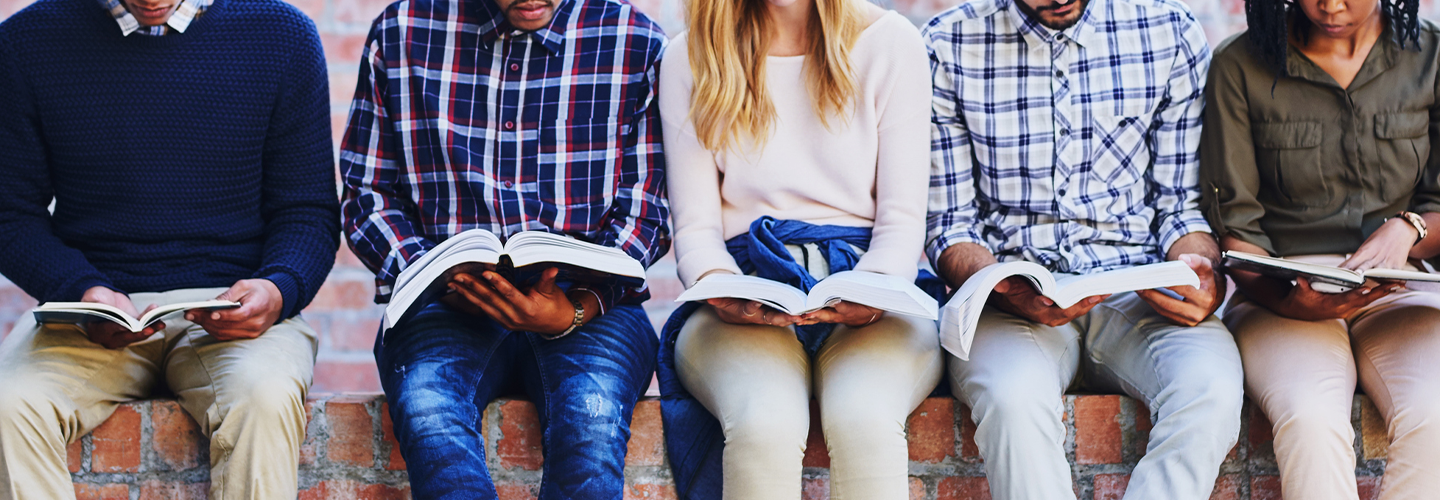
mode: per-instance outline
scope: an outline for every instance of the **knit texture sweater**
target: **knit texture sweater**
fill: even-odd
[[[126,293],[229,286],[244,278],[270,279],[284,295],[283,319],[292,316],[313,298],[331,268],[338,245],[338,217],[325,60],[315,25],[296,9],[277,0],[218,0],[182,34],[124,37],[113,18],[93,0],[40,0],[0,24],[0,272],[39,301],[77,301],[90,286],[105,286]]]

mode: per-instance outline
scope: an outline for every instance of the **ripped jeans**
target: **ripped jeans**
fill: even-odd
[[[547,340],[534,333],[510,331],[489,319],[464,314],[436,301],[389,331],[375,346],[378,367],[400,449],[408,467],[412,493],[416,499],[497,499],[496,489],[488,473],[481,430],[483,409],[492,400],[502,395],[523,394],[536,405],[542,436],[544,460],[539,499],[622,499],[624,485],[623,472],[633,406],[651,382],[659,339],[640,306],[618,306],[561,339]]]

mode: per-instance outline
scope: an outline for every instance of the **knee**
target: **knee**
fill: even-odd
[[[1238,438],[1241,422],[1241,413],[1244,400],[1243,378],[1240,373],[1217,369],[1186,370],[1186,377],[1166,385],[1156,399],[1160,406],[1159,411],[1162,418],[1175,418],[1195,426],[1195,430],[1207,430],[1222,440],[1232,444]]]
[[[50,394],[41,383],[22,380],[7,380],[0,384],[0,426],[8,427],[27,422],[34,424],[41,417],[48,414],[55,414],[54,410],[47,410],[55,406]]]
[[[1387,423],[1393,441],[1401,441],[1407,439],[1414,439],[1419,436],[1425,436],[1425,441],[1432,443],[1440,440],[1440,409],[1440,401],[1431,400],[1420,403],[1410,402],[1404,403],[1396,402],[1393,414]]]
[[[849,443],[869,448],[876,448],[887,442],[904,444],[906,439],[905,424],[909,409],[873,401],[868,404],[827,405],[822,402],[821,424],[824,435],[832,448]]]
[[[229,402],[230,408],[225,417],[226,421],[238,418],[243,421],[254,421],[256,425],[296,427],[301,428],[305,425],[305,386],[303,382],[285,377],[266,377],[247,381],[248,385],[240,398]]]
[[[722,422],[727,446],[756,447],[781,451],[788,450],[803,451],[809,432],[810,422],[808,411],[775,411],[775,408],[756,408],[757,411],[743,411],[727,415]]]
[[[1059,425],[1063,402],[1061,391],[1056,385],[1043,383],[1032,375],[1013,373],[992,377],[973,377],[962,382],[951,382],[954,393],[971,406],[974,420],[978,423],[989,421],[1001,422],[1008,426],[1029,424],[1039,426],[1052,427]]]

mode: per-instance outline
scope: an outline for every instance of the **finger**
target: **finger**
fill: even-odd
[[[498,273],[490,272],[486,272],[482,275],[487,283],[492,287],[497,294],[512,302],[518,302],[524,299],[524,294],[514,287],[509,281],[502,277]]]
[[[1004,294],[1008,293],[1012,287],[1011,283],[1009,279],[1005,279],[997,283],[994,288],[993,291],[997,293]]]
[[[500,305],[508,306],[510,305],[502,300],[486,286],[479,282],[468,279],[457,280],[458,284],[456,290],[470,302],[481,309],[488,316],[499,321],[510,321],[514,317],[509,315],[514,310],[508,310]]]
[[[556,284],[559,271],[559,268],[551,267],[542,272],[541,279],[531,290],[532,294],[538,293],[544,295],[552,295],[564,293]]]
[[[1202,283],[1213,279],[1214,270],[1212,262],[1206,257],[1196,254],[1182,254],[1179,258],[1189,266],[1197,275]]]

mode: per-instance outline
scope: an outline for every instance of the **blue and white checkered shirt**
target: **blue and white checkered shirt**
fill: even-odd
[[[931,53],[933,85],[932,167],[927,251],[933,263],[948,246],[969,241],[988,248],[1002,261],[1026,259],[1058,272],[1083,273],[1159,262],[1173,243],[1190,232],[1209,232],[1198,206],[1198,156],[1205,77],[1211,56],[1203,31],[1186,6],[1177,0],[1092,0],[1077,25],[1056,33],[1017,10],[1012,0],[970,0],[935,17],[923,31]]]
[[[118,24],[124,36],[128,36],[134,33],[151,36],[164,36],[172,31],[183,33],[195,19],[199,17],[213,2],[213,0],[183,0],[165,24],[157,26],[141,26],[133,15],[128,11],[120,0],[99,0],[101,5],[109,12]]]

